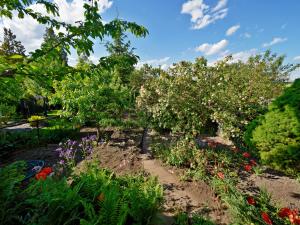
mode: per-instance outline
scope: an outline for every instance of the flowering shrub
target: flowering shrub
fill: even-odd
[[[188,62],[180,62],[175,64],[166,72],[156,77],[147,80],[140,90],[140,95],[137,99],[137,107],[147,115],[154,128],[168,128],[175,132],[182,132],[186,134],[202,134],[209,122],[217,123],[223,135],[228,137],[235,138],[243,133],[247,124],[267,109],[267,107],[271,100],[280,95],[285,86],[284,80],[287,78],[287,73],[294,69],[292,65],[283,65],[283,57],[275,55],[273,55],[268,51],[263,55],[259,55],[254,57],[250,57],[247,62],[238,62],[232,63],[230,57],[217,63],[213,66],[209,66],[206,59],[202,58],[198,58],[194,63]]]
[[[61,167],[69,169],[71,169],[75,167],[78,160],[79,159],[88,158],[92,154],[95,143],[97,139],[96,134],[91,136],[84,137],[80,140],[79,144],[77,141],[68,140],[64,143],[60,143],[59,146],[55,151],[58,152],[58,155],[60,159],[59,163]]]

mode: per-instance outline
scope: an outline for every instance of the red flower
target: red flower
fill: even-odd
[[[252,167],[250,164],[248,164],[244,166],[244,168],[247,172],[251,171]]]
[[[40,172],[36,174],[35,177],[37,180],[45,180],[47,178],[47,174],[43,172]]]
[[[300,225],[300,217],[298,215],[297,218],[294,219],[294,224],[299,225]]]
[[[248,196],[247,199],[248,204],[251,205],[255,205],[256,203],[254,198],[250,196]]]
[[[255,160],[251,159],[250,162],[250,163],[252,166],[256,166],[257,164]]]
[[[223,173],[222,172],[218,172],[217,175],[219,178],[223,180],[225,177]]]
[[[269,216],[266,212],[262,212],[261,215],[262,218],[266,224],[272,225],[273,224]]]
[[[278,211],[278,216],[282,218],[283,218],[287,217],[292,214],[292,210],[291,210],[288,208],[281,208],[279,212]]]
[[[41,172],[47,174],[48,175],[52,173],[53,171],[51,167],[46,167],[42,169]]]
[[[251,155],[247,152],[244,152],[243,155],[243,157],[248,158],[250,158]]]

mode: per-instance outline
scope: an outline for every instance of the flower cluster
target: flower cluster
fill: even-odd
[[[87,157],[92,154],[93,149],[94,145],[94,143],[97,139],[96,135],[92,135],[92,136],[83,137],[81,140],[81,144],[80,142],[79,145],[78,145],[81,150],[83,156],[86,157]]]
[[[282,218],[288,218],[292,225],[293,224],[300,225],[300,217],[299,213],[297,209],[292,210],[288,208],[281,208],[278,214],[279,217]]]
[[[35,175],[35,178],[38,180],[44,180],[48,177],[47,176],[51,175],[51,174],[53,171],[51,167],[46,167],[44,168],[40,171],[40,172]]]
[[[251,156],[250,153],[246,152],[245,152],[241,155],[249,161],[245,166],[244,164],[244,167],[245,171],[249,172],[251,171],[253,167],[257,165],[256,161],[253,159],[249,159],[251,160],[248,159],[252,157]]]
[[[281,208],[278,213],[278,216],[283,219],[288,218],[291,224],[300,225],[300,217],[298,209],[294,209],[294,210],[284,207],[286,208]],[[273,223],[269,216],[266,212],[262,211],[261,214],[261,216],[265,223],[270,225],[273,224]],[[248,196],[246,199],[249,205],[256,206],[257,204],[255,200],[252,196]]]
[[[59,156],[60,159],[59,164],[63,166],[65,165],[70,166],[70,167],[75,166],[75,159],[77,151],[78,151],[77,146],[77,142],[69,139],[64,143],[59,143],[59,148],[58,148],[54,151],[58,152]]]
[[[96,135],[92,135],[92,136],[83,137],[79,142],[68,139],[65,143],[60,143],[58,148],[54,151],[58,152],[60,160],[59,163],[62,167],[67,167],[71,168],[75,167],[77,159],[79,158],[83,159],[88,157],[92,154],[94,146],[94,144],[97,139]]]

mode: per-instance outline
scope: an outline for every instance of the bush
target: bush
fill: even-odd
[[[252,122],[245,135],[245,140],[248,145],[256,147],[258,149],[262,162],[270,165],[277,169],[293,169],[300,170],[299,162],[300,158],[300,79],[297,79],[292,86],[287,88],[283,94],[283,95],[278,98],[270,105],[269,110],[265,115]]]
[[[34,115],[32,116],[28,119],[28,123],[29,121],[31,127],[37,127],[38,125],[39,123],[39,125],[45,122],[46,117],[42,116]]]

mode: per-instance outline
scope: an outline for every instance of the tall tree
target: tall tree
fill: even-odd
[[[16,40],[16,36],[11,30],[11,29],[4,28],[4,37],[0,47],[0,55],[7,56],[17,55],[21,55],[25,56],[25,48],[22,44],[21,42]]]
[[[56,35],[53,28],[51,27],[47,27],[44,36],[44,40],[41,46],[41,49],[46,51],[53,50],[51,51],[55,54],[52,54],[53,58],[52,60],[54,60],[58,62],[60,62],[65,65],[67,65],[68,61],[66,48],[63,46],[62,45],[58,46],[59,42],[59,38],[58,35]]]
[[[100,61],[100,65],[101,65],[107,68],[107,69],[114,70],[115,73],[120,79],[124,84],[128,84],[133,71],[134,71],[134,65],[136,65],[138,61],[139,57],[138,56],[134,54],[134,48],[131,48],[131,44],[130,41],[126,41],[127,36],[120,30],[121,31],[116,32],[116,34],[112,42],[109,42],[105,45],[107,50],[110,55],[106,57],[101,58]]]

